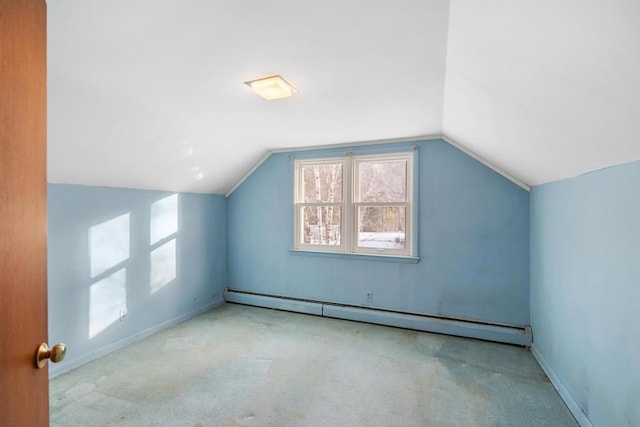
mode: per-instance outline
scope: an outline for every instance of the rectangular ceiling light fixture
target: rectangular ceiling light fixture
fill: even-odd
[[[291,85],[279,75],[275,75],[273,76],[265,77],[245,82],[255,93],[268,100],[271,100],[289,97],[298,92],[298,90]]]

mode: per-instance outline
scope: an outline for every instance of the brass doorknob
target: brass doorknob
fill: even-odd
[[[62,343],[56,344],[50,350],[46,343],[42,343],[39,347],[36,354],[36,364],[38,368],[42,368],[46,365],[48,358],[54,363],[60,362],[64,359],[66,352],[66,345]]]

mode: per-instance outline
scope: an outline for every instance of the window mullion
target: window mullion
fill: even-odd
[[[299,164],[294,161],[294,210],[293,214],[294,224],[293,240],[294,248],[299,248],[301,238],[300,237],[300,231],[302,220],[300,217],[300,210],[299,203],[301,200],[300,194],[301,180],[301,174]]]
[[[298,207],[316,207],[321,206],[319,207],[328,206],[340,206],[343,204],[340,202],[302,202],[297,204]]]
[[[353,204],[355,208],[362,206],[381,207],[408,207],[408,202],[354,202]]]
[[[353,180],[352,173],[352,158],[350,157],[345,158],[343,176],[343,208],[345,214],[343,220],[344,246],[343,250],[346,252],[353,252],[353,222],[352,193],[352,184]]]

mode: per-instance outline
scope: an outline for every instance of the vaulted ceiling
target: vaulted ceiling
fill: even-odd
[[[290,0],[110,0],[48,0],[48,181],[55,182],[224,194],[270,150],[443,134],[525,183],[536,185],[640,158],[640,2],[617,0],[514,1],[510,0],[368,0],[305,2]],[[268,102],[254,95],[242,82],[271,74],[281,74],[300,90],[293,98]]]

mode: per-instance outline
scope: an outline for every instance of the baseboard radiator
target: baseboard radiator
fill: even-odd
[[[438,333],[530,347],[531,343],[531,331],[529,326],[508,326],[495,324],[400,312],[371,307],[346,305],[329,302],[292,298],[230,289],[226,289],[224,293],[224,300],[228,302],[294,312],[333,318],[356,321],[428,332]]]

